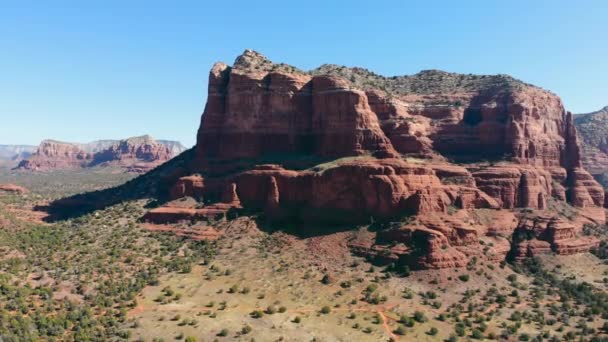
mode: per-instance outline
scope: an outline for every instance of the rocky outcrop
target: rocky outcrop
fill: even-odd
[[[13,184],[0,184],[0,194],[3,193],[22,194],[23,194],[30,192],[26,188]]]
[[[553,179],[551,173],[544,169],[533,168],[527,166],[509,165],[507,166],[495,166],[472,171],[472,174],[478,188],[494,198],[499,199],[502,207],[510,209],[518,207],[524,207],[538,209],[546,209],[548,198],[552,196],[553,190]]]
[[[605,198],[604,190],[600,184],[584,169],[581,166],[572,170],[569,175],[567,184],[569,187],[568,198],[569,202],[578,207],[597,206],[603,206]]]
[[[26,159],[19,163],[18,168],[27,170],[44,171],[56,169],[65,169],[82,168],[98,166],[114,166],[121,167],[131,172],[145,172],[171,159],[179,148],[173,141],[170,146],[158,142],[149,136],[141,136],[118,141],[106,140],[93,142],[88,144],[76,144],[60,142],[52,140],[46,140],[41,143],[35,152]]]
[[[477,222],[470,216],[439,214],[433,216],[419,215],[411,222],[378,231],[375,240],[367,243],[354,240],[351,247],[355,253],[385,264],[395,263],[404,264],[416,269],[463,267],[474,259],[495,262],[503,261],[508,257],[517,260],[553,253],[563,255],[588,252],[599,245],[599,240],[592,236],[581,236],[581,232],[570,222],[556,216],[541,213],[532,216],[521,215],[515,223],[514,228],[491,230],[492,221],[501,219],[501,215],[492,215],[492,220],[484,224]]]
[[[198,175],[192,175],[190,176],[182,177],[174,184],[170,190],[170,197],[173,199],[177,199],[185,197],[191,197],[203,200],[202,199],[203,193],[205,186],[204,180],[202,176]]]
[[[413,269],[444,268],[463,267],[468,263],[471,255],[468,247],[479,248],[479,233],[476,229],[464,226],[456,220],[451,220],[446,214],[433,217],[419,216],[415,223],[398,226],[394,228],[378,231],[375,244],[365,246],[356,242],[351,246],[356,253],[386,263],[393,263],[406,264]]]
[[[294,171],[276,168],[255,169],[241,173],[234,177],[235,187],[244,206],[263,208],[271,203],[276,213],[280,212],[281,216],[311,221],[318,220],[328,220],[334,222],[354,222],[369,221],[370,217],[389,218],[405,214],[441,212],[446,210],[449,206],[458,204],[466,206],[476,205],[485,208],[499,208],[497,202],[474,188],[442,184],[431,168],[419,165],[412,165],[398,159],[369,160],[359,159],[355,161],[340,161],[334,166],[320,172],[310,171]]]
[[[236,185],[231,182],[224,190],[222,196],[221,201],[208,205],[199,204],[194,208],[182,205],[179,201],[167,204],[149,211],[141,218],[144,222],[157,224],[188,223],[193,223],[199,221],[210,221],[226,217],[231,210],[241,208],[240,200],[235,191]]]
[[[402,236],[394,239],[407,245],[415,245],[412,255],[412,265],[422,268],[447,268],[462,267],[467,264],[468,258],[462,253],[451,246],[448,238],[440,231],[424,227],[400,229]]]
[[[516,259],[531,257],[552,252],[562,255],[566,255],[590,251],[590,250],[599,246],[599,240],[595,237],[589,236],[579,237],[575,226],[561,218],[556,216],[540,216],[524,217],[520,222],[514,233],[513,240],[513,244],[512,257]]]
[[[161,225],[145,224],[144,226],[147,230],[155,232],[160,232],[171,233],[181,237],[183,237],[197,241],[214,241],[218,239],[222,236],[222,232],[219,231],[213,227],[209,226],[197,226],[177,227],[173,225]]]

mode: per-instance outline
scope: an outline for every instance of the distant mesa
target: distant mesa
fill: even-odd
[[[19,162],[16,169],[39,171],[46,171],[60,169],[68,169],[110,166],[118,167],[130,172],[145,172],[169,160],[184,151],[186,147],[175,141],[161,140],[157,141],[150,136],[146,135],[122,140],[101,140],[84,144],[70,143],[53,140],[44,140],[30,155]]]
[[[594,112],[575,115],[575,124],[580,135],[583,154],[583,163],[586,169],[588,170],[602,182],[605,187],[608,186],[608,106]]]

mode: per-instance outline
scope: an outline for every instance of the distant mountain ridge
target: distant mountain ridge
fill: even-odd
[[[12,167],[18,164],[22,160],[27,158],[35,151],[37,147],[30,145],[0,145],[0,166],[5,166]]]
[[[608,187],[608,106],[606,106],[597,111],[589,113],[575,115],[574,119],[577,130],[581,138],[582,152],[584,166],[606,187]]]
[[[11,159],[18,155],[25,153],[33,153],[37,147],[32,145],[0,145],[0,159]]]
[[[158,142],[166,146],[171,150],[174,155],[178,155],[185,151],[187,148],[177,141],[159,139]]]
[[[135,139],[148,137],[154,139],[148,135],[144,135],[142,136],[137,136],[124,139],[108,139],[96,140],[91,142],[85,143],[76,143],[63,141],[52,139],[46,139],[42,141],[46,141],[64,144],[69,144],[77,146],[86,152],[91,153],[96,153],[109,148],[113,145],[118,144],[124,140],[131,140]],[[186,147],[182,145],[179,141],[167,140],[159,139],[155,139],[155,141],[168,147],[173,151],[176,155],[186,150]],[[0,145],[1,146],[23,146],[31,148],[30,152],[34,152],[37,148],[37,146],[21,145]]]
[[[49,139],[43,140],[37,148],[26,158],[20,161],[17,169],[42,171],[56,169],[81,168],[96,166],[114,166],[121,167],[131,172],[144,172],[161,164],[179,154],[187,148],[177,141],[163,140],[158,141],[148,135],[144,135],[120,140],[99,140],[88,143],[72,143]]]

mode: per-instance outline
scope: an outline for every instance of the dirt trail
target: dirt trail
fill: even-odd
[[[399,340],[398,339],[397,335],[393,333],[393,332],[388,324],[388,319],[387,317],[382,310],[377,310],[376,312],[378,313],[382,320],[382,324],[385,331],[389,336],[395,340]]]

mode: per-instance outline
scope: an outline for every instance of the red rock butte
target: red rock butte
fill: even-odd
[[[230,66],[217,62],[210,71],[207,102],[198,132],[194,156],[189,169],[170,189],[170,198],[193,197],[216,203],[208,210],[216,216],[218,208],[241,207],[261,210],[271,219],[311,222],[359,223],[407,216],[416,218],[416,224],[400,227],[397,231],[382,233],[396,241],[423,240],[427,253],[416,263],[422,267],[445,267],[459,265],[471,254],[455,248],[474,244],[499,230],[510,234],[526,225],[518,222],[516,207],[545,212],[559,205],[580,208],[592,222],[604,222],[604,190],[582,166],[579,145],[572,115],[566,111],[558,96],[505,75],[465,75],[432,70],[409,76],[384,77],[364,69],[328,65],[306,72],[288,65],[274,63],[255,51],[247,50]],[[499,216],[507,212],[514,223],[467,227],[460,221],[448,218],[453,210],[487,209]],[[204,216],[204,207],[194,210],[172,209],[170,204],[147,213],[146,220],[166,223],[179,218],[197,220]],[[573,226],[565,238],[537,236],[551,250],[565,253],[588,249],[595,241],[572,246],[578,227]],[[498,240],[494,252],[503,257],[511,249],[519,255],[534,253]],[[545,219],[544,231],[563,226],[561,218]],[[368,253],[383,246],[360,243],[355,247]],[[396,256],[409,253],[404,247]]]

